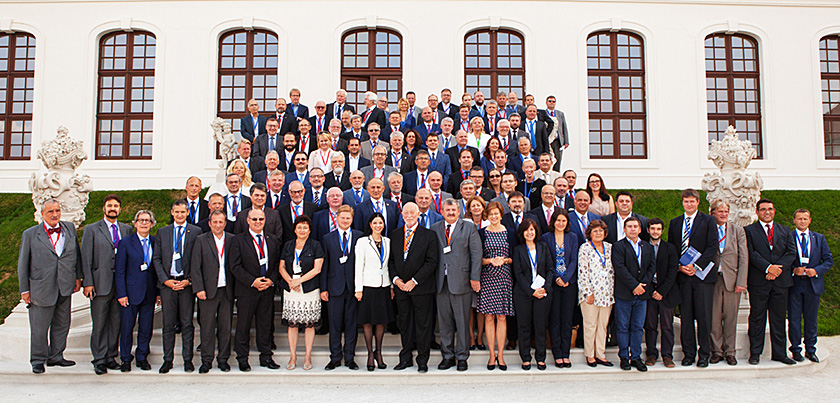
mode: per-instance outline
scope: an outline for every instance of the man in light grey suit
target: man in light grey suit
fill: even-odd
[[[384,183],[392,172],[398,172],[398,170],[392,166],[384,164],[388,153],[384,146],[380,145],[374,148],[372,164],[359,169],[364,175],[364,187],[366,188],[369,180],[375,177],[381,179]]]
[[[105,197],[103,207],[104,219],[85,226],[81,243],[82,269],[84,275],[83,284],[83,294],[91,300],[90,309],[92,325],[90,345],[95,373],[102,376],[109,369],[115,370],[120,368],[116,360],[119,354],[120,305],[117,301],[114,273],[114,260],[118,244],[124,237],[130,235],[132,227],[117,220],[121,211],[121,200],[115,193]]]
[[[370,138],[368,140],[361,142],[361,156],[369,160],[372,160],[373,149],[377,146],[380,145],[386,148],[386,152],[391,148],[387,141],[383,141],[379,138],[381,130],[379,124],[375,122],[371,122],[368,126],[367,132]]]
[[[176,323],[181,322],[182,353],[185,372],[191,372],[195,369],[192,362],[194,334],[193,318],[195,297],[192,291],[190,262],[193,246],[197,237],[201,232],[200,228],[186,222],[188,213],[186,200],[181,199],[172,204],[171,213],[174,219],[174,223],[162,228],[157,232],[153,254],[153,262],[156,270],[161,299],[163,318],[163,354],[164,362],[159,371],[161,373],[167,373],[173,368]]]
[[[708,275],[720,276],[714,286],[711,334],[711,350],[712,354],[709,362],[713,364],[725,360],[730,365],[738,365],[735,356],[738,313],[742,292],[746,290],[749,267],[749,253],[745,229],[728,221],[730,205],[721,199],[715,199],[710,206],[710,213],[715,219],[719,242],[718,252],[714,260],[716,265]]]
[[[80,289],[82,276],[80,251],[75,228],[72,223],[60,221],[61,215],[61,208],[58,200],[50,198],[41,203],[40,211],[44,222],[29,228],[22,234],[18,265],[18,275],[21,298],[29,310],[30,334],[30,361],[34,374],[45,373],[45,365],[65,367],[75,365],[73,361],[67,360],[63,357],[70,325],[71,296]]]
[[[549,145],[556,159],[553,170],[560,172],[560,169],[563,151],[569,146],[569,135],[565,116],[563,112],[555,109],[556,103],[556,99],[553,95],[549,95],[546,100],[547,109],[539,111],[540,119],[547,122],[553,122],[553,127],[548,136],[549,141]]]
[[[483,251],[482,243],[474,223],[459,219],[460,211],[460,202],[448,197],[443,203],[442,209],[444,220],[436,223],[431,228],[437,236],[440,247],[440,264],[436,276],[436,295],[438,322],[440,327],[442,361],[437,368],[445,370],[457,365],[458,372],[468,370],[467,360],[469,356],[469,332],[472,292],[478,292]]]

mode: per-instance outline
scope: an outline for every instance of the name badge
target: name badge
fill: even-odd
[[[176,260],[180,260],[181,258],[181,257],[180,253],[176,252],[173,255],[173,259]]]
[[[380,276],[385,276],[386,274],[384,269],[380,269],[379,272]]]
[[[807,265],[809,262],[809,257],[800,257],[800,263],[803,265]]]
[[[608,277],[609,273],[610,272],[606,271],[602,270],[601,272],[600,270],[600,275],[605,278]]]
[[[347,262],[348,258],[347,256],[343,256],[339,258],[339,263],[343,264]]]
[[[444,246],[443,253],[446,254],[447,254],[451,252],[451,246],[446,246],[445,248]]]
[[[259,264],[262,266],[263,265],[267,265],[268,263],[268,261],[267,257],[266,257],[259,260]]]
[[[301,266],[297,265],[294,265],[293,268],[293,273],[297,275],[301,274],[302,272]]]
[[[148,265],[145,263],[144,263],[140,265],[140,270],[142,271],[146,271],[148,269]]]

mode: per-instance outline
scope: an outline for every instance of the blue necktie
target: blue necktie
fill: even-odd
[[[175,240],[175,246],[174,248],[176,254],[177,252],[180,256],[181,250],[181,243],[183,239],[183,227],[178,225],[177,234]],[[180,276],[184,275],[182,264],[182,259],[175,259],[175,270],[177,275]]]
[[[801,235],[801,242],[800,240],[802,250],[802,254],[805,258],[809,256],[809,248],[808,241],[804,232]]]
[[[151,259],[150,247],[148,238],[142,240],[142,244],[144,255],[144,263],[148,265],[150,263]]]
[[[260,260],[264,259],[265,257],[263,244],[262,235],[258,233],[257,237],[259,249],[259,256]],[[267,272],[267,268],[268,268],[267,264],[262,264],[261,267],[261,276],[265,276]]]

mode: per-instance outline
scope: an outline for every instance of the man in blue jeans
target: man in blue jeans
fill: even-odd
[[[615,243],[612,249],[612,262],[615,273],[615,316],[619,349],[620,366],[621,370],[630,370],[633,366],[639,371],[644,372],[648,370],[641,358],[642,349],[643,327],[646,315],[646,301],[649,297],[645,289],[652,281],[655,270],[655,252],[653,246],[639,238],[641,231],[641,221],[635,217],[629,217],[624,223],[625,238]]]

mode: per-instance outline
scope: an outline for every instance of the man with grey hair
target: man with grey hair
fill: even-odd
[[[61,221],[61,206],[58,200],[50,198],[42,202],[40,211],[43,222],[28,229],[22,234],[18,265],[18,276],[21,298],[29,310],[30,338],[30,362],[34,373],[38,374],[46,372],[44,366],[72,366],[76,363],[63,357],[70,325],[71,296],[80,289],[83,275],[81,255],[74,225],[69,222]]]
[[[367,182],[375,177],[378,178],[384,182],[388,178],[390,174],[397,171],[397,169],[390,165],[385,165],[390,153],[381,145],[378,146],[373,149],[373,155],[372,164],[361,168],[360,170],[364,177],[364,185],[366,186]]]
[[[376,106],[378,99],[377,94],[369,91],[365,93],[364,101],[365,111],[359,113],[362,117],[362,127],[366,130],[369,123],[376,122],[381,126],[385,125],[388,122],[384,111]]]
[[[355,108],[351,105],[346,102],[347,92],[343,89],[339,89],[336,93],[336,100],[326,105],[326,115],[328,121],[334,118],[340,118],[342,113],[345,111],[352,113],[350,114],[355,113]]]
[[[368,140],[364,141],[361,141],[361,156],[369,160],[372,158],[372,152],[375,147],[381,145],[387,149],[391,146],[385,141],[380,140],[381,128],[379,124],[375,122],[371,122],[368,126],[367,130]]]
[[[265,157],[265,161],[266,169],[254,173],[252,178],[254,183],[264,183],[267,187],[270,186],[269,179],[269,174],[278,168],[280,162],[280,158],[278,153],[276,150],[272,150],[267,153]],[[206,216],[201,219],[207,218]]]
[[[359,115],[352,115],[350,118],[350,132],[345,131],[341,136],[342,139],[348,140],[355,137],[361,141],[366,141],[369,137],[366,131],[366,128],[362,129],[362,117]]]
[[[396,203],[399,210],[401,212],[403,207],[406,203],[414,201],[414,196],[403,192],[403,175],[397,172],[393,172],[388,176],[387,183],[389,191],[386,194],[386,198]]]
[[[459,203],[450,197],[442,202],[443,220],[434,224],[431,229],[437,236],[440,252],[439,265],[436,275],[436,294],[438,323],[440,327],[442,360],[437,369],[446,370],[457,364],[457,371],[467,371],[467,360],[469,356],[469,330],[472,293],[480,290],[480,278],[483,246],[474,222],[459,219],[460,213]],[[418,192],[418,198],[422,192],[429,192],[425,189]]]
[[[390,151],[385,162],[386,165],[389,165],[397,169],[402,174],[412,171],[416,168],[414,162],[413,156],[411,154],[404,150],[404,134],[400,132],[395,132],[391,134],[390,141]]]
[[[349,180],[349,175],[345,170],[345,155],[342,153],[332,153],[331,158],[332,172],[325,173],[324,187],[328,189],[335,187],[339,187],[343,191],[351,188],[351,184]]]
[[[195,225],[208,217],[210,212],[207,200],[200,198],[200,193],[202,189],[202,182],[200,178],[196,176],[192,176],[187,179],[185,187],[186,197],[184,200],[188,202],[188,222]],[[170,223],[174,220],[170,217]]]

